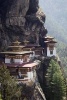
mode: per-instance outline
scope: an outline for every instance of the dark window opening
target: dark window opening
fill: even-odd
[[[14,59],[12,57],[10,61],[12,63],[14,63]]]
[[[53,50],[50,50],[50,54],[53,54]]]

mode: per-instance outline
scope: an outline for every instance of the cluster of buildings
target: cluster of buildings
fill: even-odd
[[[24,45],[21,45],[21,41],[20,43],[17,39],[16,41],[12,43],[12,45],[8,47],[7,51],[3,52],[0,52],[0,55],[3,55],[4,57],[4,62],[8,69],[9,69],[10,73],[10,75],[14,76],[18,81],[19,82],[21,82],[31,80],[35,77],[35,70],[39,65],[39,63],[35,58],[42,56],[50,57],[55,56],[56,56],[56,51],[55,44],[57,43],[54,39],[53,37],[48,36],[44,37],[43,38],[45,46],[43,47],[39,45],[35,44],[28,43],[30,42],[25,40],[24,43]]]

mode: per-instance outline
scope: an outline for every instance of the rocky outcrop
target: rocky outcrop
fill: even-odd
[[[40,8],[38,4],[39,4],[39,0],[0,0],[0,48],[1,46],[0,50],[5,50],[10,43],[15,40],[15,39],[18,35],[20,41],[23,42],[25,39],[30,41],[32,43],[39,43],[39,37],[42,35],[46,35],[47,31],[44,26],[45,19],[45,15]]]
[[[45,96],[39,82],[38,79],[36,71],[35,72],[35,79],[31,80],[32,81],[26,84],[21,84],[22,88],[22,96],[21,94],[22,100],[46,100]]]

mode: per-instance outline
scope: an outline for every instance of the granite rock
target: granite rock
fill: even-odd
[[[12,41],[14,41],[17,36],[19,37],[19,41],[23,42],[25,39],[30,41],[31,43],[35,43],[39,44],[39,38],[41,35],[44,36],[47,34],[47,31],[45,27],[44,26],[46,16],[45,15],[42,11],[40,7],[39,6],[39,0],[0,0],[0,47],[1,47],[0,49],[1,51],[6,49],[8,45],[10,45]]]

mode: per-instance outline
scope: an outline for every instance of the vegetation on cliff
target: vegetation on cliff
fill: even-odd
[[[63,74],[62,73],[60,67],[56,61],[52,60],[51,59],[49,66],[47,70],[46,77],[47,93],[47,96],[48,94],[47,100],[65,100],[62,98],[66,96],[66,86]]]
[[[0,100],[2,100],[1,97],[1,93],[0,96]]]
[[[0,76],[1,90],[1,94],[2,100],[18,100],[21,95],[21,88],[17,86],[17,84],[14,78],[10,76],[10,74],[8,70],[5,65],[1,66],[0,67]]]
[[[5,65],[1,65],[3,66],[0,66],[0,81],[1,85],[0,90],[0,100],[2,99],[3,100],[33,100],[31,99],[36,100],[43,100],[44,97],[45,98],[45,97],[42,90],[41,89],[41,88],[38,81],[36,82],[30,81],[32,82],[28,83],[28,85],[26,84],[21,83],[17,83],[17,81],[14,77],[10,76],[9,70],[7,69]],[[38,79],[36,77],[35,81]],[[45,100],[47,99],[44,99]]]
[[[47,31],[44,26],[45,18],[45,16],[43,12],[39,9],[38,2],[40,0],[15,0],[10,0],[4,1],[6,0],[0,0],[0,31],[0,50],[4,50],[13,40],[14,42],[15,37],[18,36],[19,36],[20,41],[23,42],[25,39],[28,40],[33,43],[35,42],[36,44],[37,37],[39,34],[44,33],[45,33],[46,36]],[[47,90],[48,98],[46,99],[55,100],[62,100],[65,95],[65,91],[66,91],[65,87],[65,82],[61,71],[59,66],[56,62],[52,60],[47,70],[46,76]],[[11,77],[8,70],[7,70],[5,66],[2,66],[0,69],[0,79],[2,91],[1,90],[2,98],[4,100],[9,100],[14,99],[18,100],[21,94],[21,88],[18,88],[16,83],[14,79],[14,78]],[[24,89],[22,96],[27,96],[22,99],[28,99],[28,100],[32,98],[33,91],[31,91],[31,88],[26,86],[22,89]],[[65,62],[64,64],[66,64],[66,60],[67,60],[66,53],[64,57],[62,54],[63,52],[64,54],[63,50],[61,50],[63,51],[58,53],[63,56],[62,61],[64,61]],[[57,31],[58,27],[57,27],[55,33],[54,31],[50,31],[54,33],[53,34],[57,33]],[[53,30],[54,28],[54,24],[51,25],[51,21],[50,23],[49,21],[50,25],[48,26],[53,26]],[[60,35],[61,39],[60,37],[61,41],[62,41],[62,37]],[[63,47],[64,44],[61,42]],[[57,26],[57,25],[55,22],[55,26]],[[62,51],[59,49],[58,49],[58,51]],[[64,38],[63,41],[65,42]],[[53,19],[52,21],[54,22]],[[66,36],[65,38],[67,39]],[[43,74],[43,69],[42,72]],[[27,89],[28,91],[25,90]],[[30,95],[31,92],[32,94]],[[64,32],[63,30],[62,32]],[[63,65],[65,66],[67,65]],[[61,31],[61,28],[60,29]],[[66,49],[65,50],[66,52]],[[28,94],[29,93],[29,96]]]

